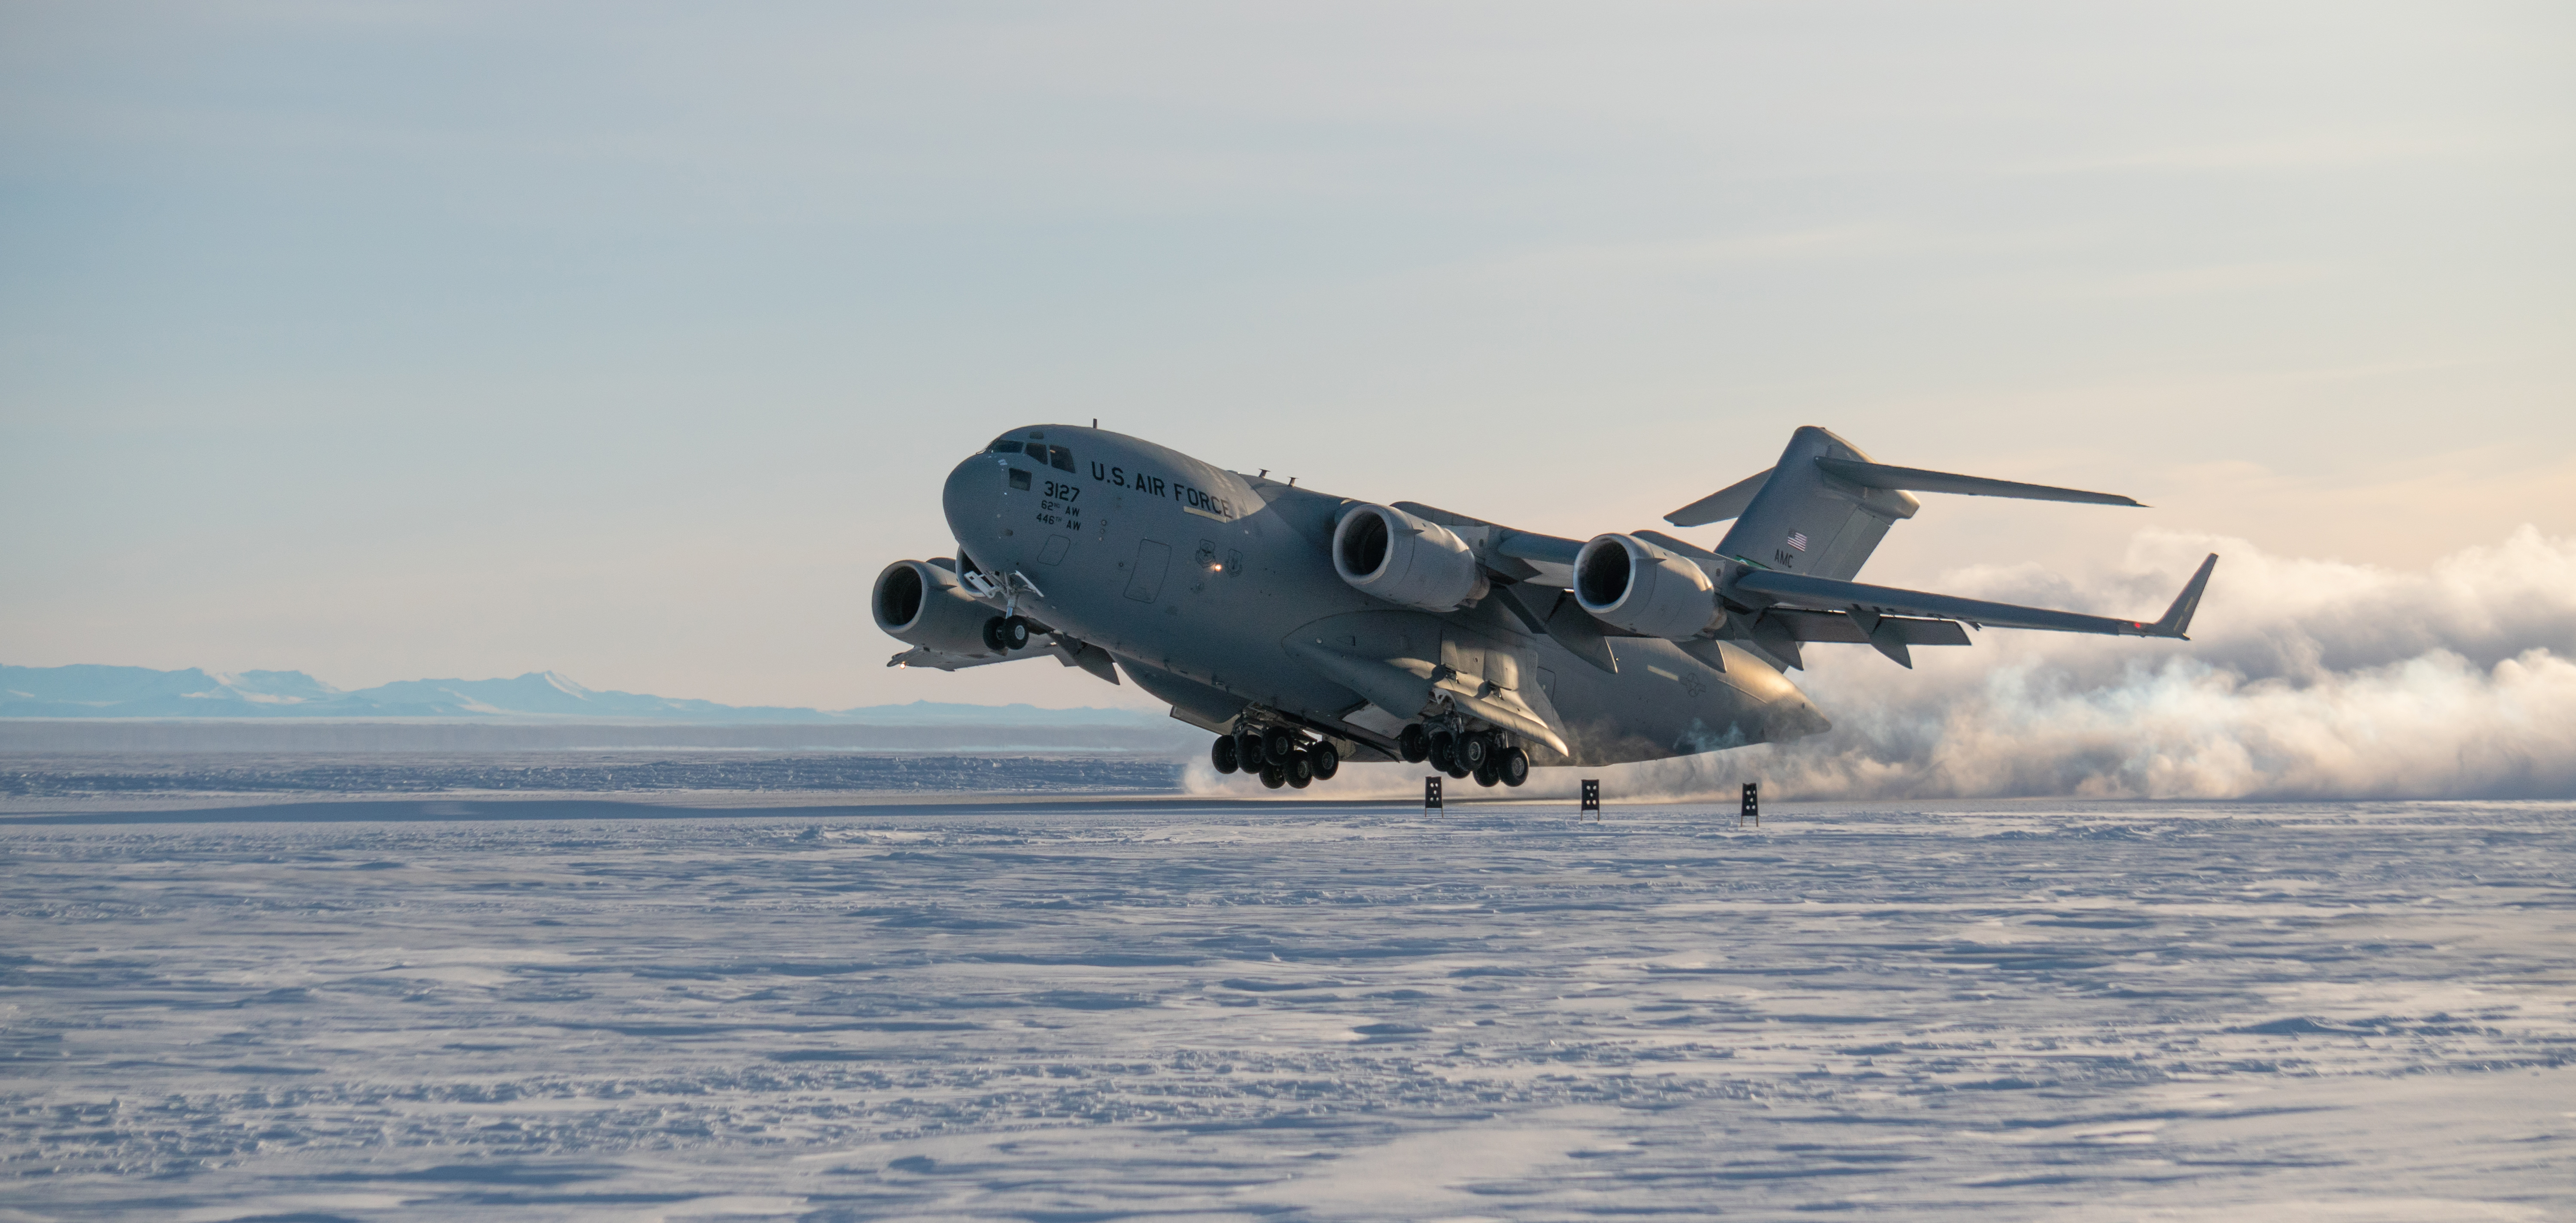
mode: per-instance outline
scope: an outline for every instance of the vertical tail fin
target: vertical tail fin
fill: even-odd
[[[1720,555],[1764,569],[1842,581],[1855,575],[1896,519],[1911,518],[1921,504],[1908,491],[2144,508],[2134,499],[2120,495],[1877,464],[1827,429],[1799,427],[1776,466],[1666,516],[1676,526],[1694,526],[1734,517],[1737,521],[1717,550]],[[2178,603],[2179,623],[2187,626],[2190,608]]]
[[[1720,555],[1764,568],[1846,580],[1857,573],[1896,520],[1913,517],[1920,503],[1902,490],[1865,486],[1829,475],[1818,459],[1870,463],[1868,456],[1826,429],[1808,426],[1797,429],[1777,464],[1746,499],[1741,484],[1726,491],[1727,510],[1741,506],[1735,525],[1716,549]],[[1672,517],[1699,517],[1686,512],[1694,505]]]

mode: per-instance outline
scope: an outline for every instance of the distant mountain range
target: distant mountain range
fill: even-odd
[[[349,719],[413,718],[538,720],[555,722],[792,723],[903,726],[948,725],[1161,726],[1166,720],[1154,714],[1108,708],[1042,709],[1026,704],[994,706],[921,702],[830,711],[779,707],[736,707],[705,701],[589,689],[555,672],[535,672],[508,679],[401,681],[354,691],[341,691],[298,671],[207,672],[98,665],[27,667],[0,665],[0,718],[322,718]]]

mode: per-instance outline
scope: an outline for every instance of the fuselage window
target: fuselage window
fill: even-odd
[[[1014,467],[1009,469],[1009,484],[1012,489],[1021,490],[1030,490],[1032,483],[1031,473],[1027,471]]]
[[[1074,472],[1076,468],[1070,449],[1064,445],[1051,446],[1051,466],[1062,471]]]
[[[989,453],[1010,454],[1021,453],[1021,443],[1015,440],[1005,438],[994,441],[989,448]]]

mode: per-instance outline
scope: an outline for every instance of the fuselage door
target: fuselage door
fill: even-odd
[[[1125,598],[1150,604],[1156,600],[1168,569],[1171,553],[1169,545],[1149,539],[1141,540],[1125,591]]]

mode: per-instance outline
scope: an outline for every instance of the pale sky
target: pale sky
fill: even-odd
[[[2567,5],[758,5],[0,5],[0,662],[301,669],[339,686],[556,669],[594,687],[821,708],[928,699],[1144,705],[1142,696],[1042,662],[950,675],[887,670],[864,594],[886,560],[950,553],[936,494],[951,464],[1008,426],[1093,419],[1220,463],[1370,500],[1412,499],[1573,537],[1633,528],[1769,464],[1797,424],[1830,426],[1883,461],[2131,493],[2149,512],[1929,498],[1864,576],[1911,585],[1975,564],[2117,565],[2141,529],[2235,535],[2273,554],[2418,568],[2526,524],[2576,534],[2576,9]]]

